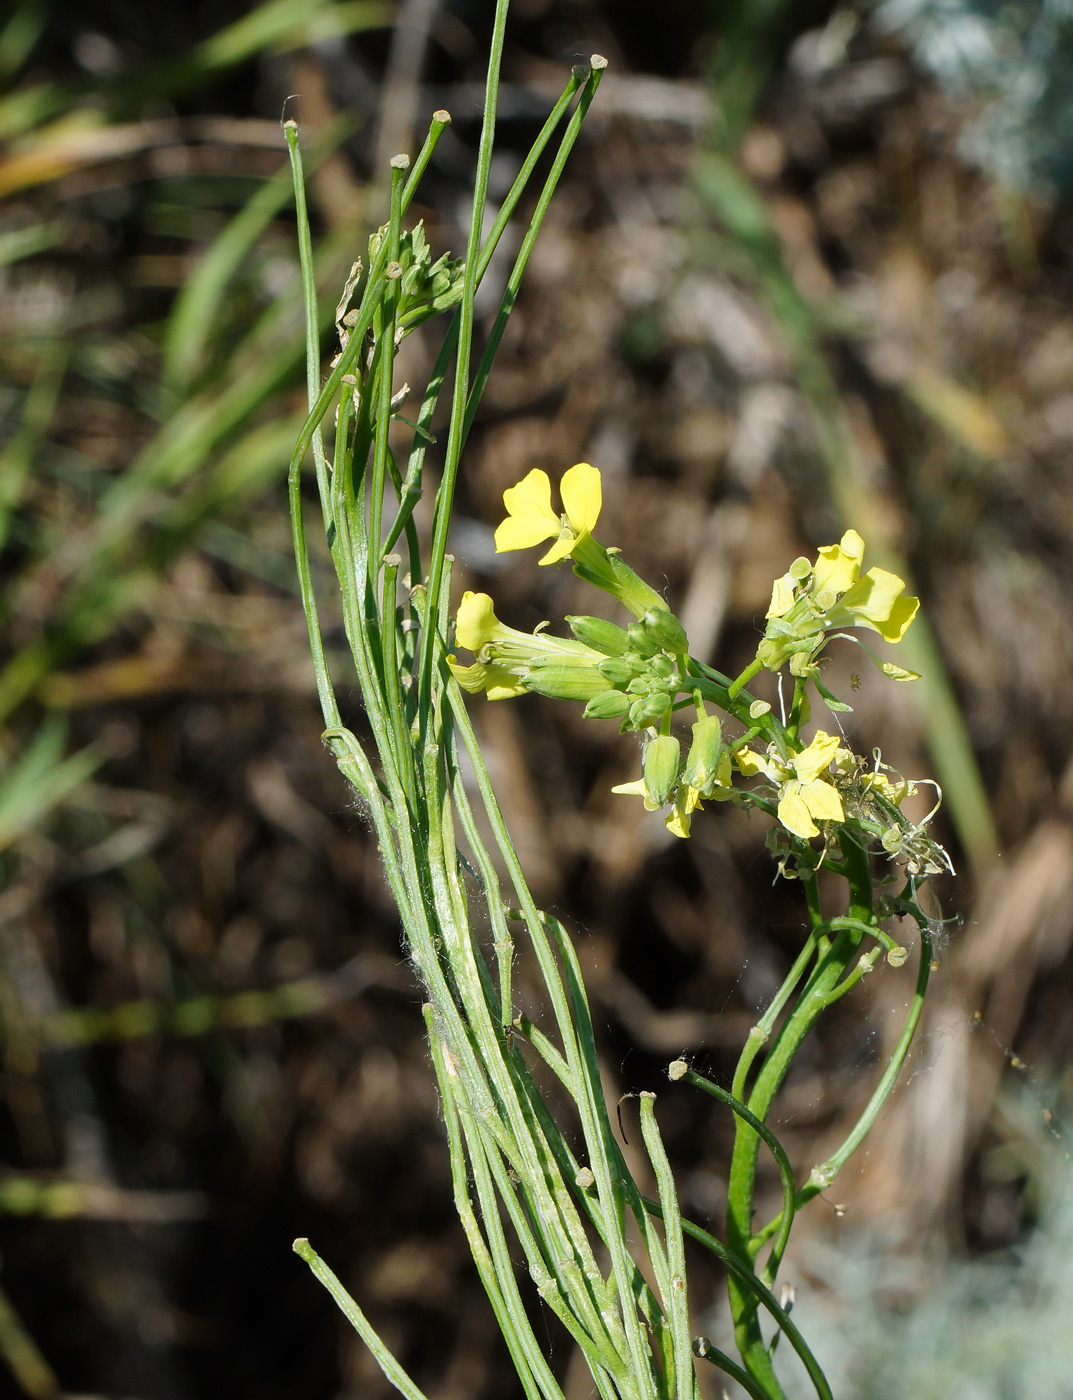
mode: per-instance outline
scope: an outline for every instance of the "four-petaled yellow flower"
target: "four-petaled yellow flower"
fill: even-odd
[[[799,634],[804,636],[810,629],[828,631],[844,627],[865,627],[877,632],[888,642],[900,642],[917,612],[920,600],[904,594],[905,582],[890,572],[874,567],[861,578],[860,571],[866,545],[857,531],[850,529],[845,532],[839,544],[821,547],[815,564],[811,566],[811,579],[803,596],[797,587],[809,572],[808,560],[797,560],[788,573],[775,581],[766,618],[796,623]],[[788,617],[796,604],[808,600],[801,619]],[[782,635],[782,628],[769,628],[769,635]]]
[[[741,750],[734,756],[739,770],[748,775],[763,773],[779,786],[778,819],[788,831],[806,840],[820,833],[815,821],[844,821],[845,814],[840,796],[827,772],[839,748],[839,738],[819,731],[807,747],[787,761],[775,755],[765,757],[748,750]]]
[[[601,477],[597,469],[586,463],[579,463],[565,471],[559,485],[565,514],[557,515],[552,508],[550,479],[542,469],[532,469],[521,482],[505,491],[503,498],[508,515],[495,532],[496,552],[528,548],[552,537],[555,542],[538,563],[544,565],[553,564],[573,554],[574,550],[590,536],[600,514],[602,503]]]

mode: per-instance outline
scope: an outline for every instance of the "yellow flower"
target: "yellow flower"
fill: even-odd
[[[560,517],[552,510],[550,479],[544,471],[535,468],[518,484],[504,492],[503,499],[508,515],[495,532],[496,551],[501,552],[531,547],[550,538],[556,541],[538,562],[543,565],[555,563],[572,554],[577,546],[589,537],[598,519],[603,504],[600,471],[586,463],[579,463],[567,470],[559,483],[565,513]]]
[[[516,697],[527,693],[527,688],[516,675],[505,667],[494,662],[487,664],[478,662],[470,666],[460,666],[452,654],[447,659],[450,670],[461,687],[468,692],[476,694],[484,690],[489,701]]]
[[[495,616],[493,600],[486,593],[465,592],[456,614],[456,639],[459,645],[475,653],[476,663],[468,667],[459,665],[452,655],[447,661],[458,683],[473,694],[485,689],[489,700],[509,698],[533,691],[552,697],[586,701],[610,689],[610,684],[597,669],[606,657],[576,640],[551,636],[539,628],[533,633],[525,633],[505,625]]]
[[[888,642],[900,642],[917,612],[920,600],[904,594],[904,581],[888,571],[873,567],[862,577],[860,572],[865,546],[862,537],[853,529],[846,531],[839,543],[821,548],[814,564],[804,557],[795,560],[788,572],[774,582],[767,618],[766,634],[758,649],[757,658],[770,670],[778,670],[789,659],[794,674],[804,674],[829,631],[850,627],[864,627],[877,632]],[[893,668],[890,673],[897,679],[914,679],[916,675]]]
[[[814,820],[844,821],[844,810],[838,793],[831,780],[823,776],[839,746],[838,738],[819,731],[806,749],[796,755],[789,765],[794,774],[780,788],[778,817],[783,826],[794,834],[807,839],[820,834]]]
[[[826,607],[828,595],[836,595],[846,592],[858,579],[865,549],[864,541],[857,531],[851,529],[845,532],[839,544],[820,548],[812,573],[811,593],[819,600],[819,595],[823,595],[824,601],[818,604]]]
[[[845,815],[839,792],[826,774],[839,748],[839,738],[819,731],[807,747],[787,761],[773,755],[765,757],[747,749],[739,750],[734,757],[740,771],[749,776],[763,773],[777,784],[779,790],[778,819],[788,831],[806,840],[819,834],[815,821],[844,821]]]
[[[832,606],[826,609],[826,628],[864,626],[879,633],[887,642],[900,642],[919,609],[919,598],[904,595],[904,581],[895,575],[879,568],[872,568],[860,579]]]
[[[490,595],[468,591],[463,594],[456,616],[456,638],[459,645],[476,653],[484,646],[512,631],[501,624],[494,612],[494,603]]]

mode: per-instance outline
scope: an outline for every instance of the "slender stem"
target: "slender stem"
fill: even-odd
[[[742,1260],[706,1230],[683,1217],[681,1221],[683,1232],[702,1245],[721,1261],[731,1275],[735,1277],[743,1288],[753,1293],[758,1301],[785,1335],[803,1363],[821,1400],[832,1400],[830,1388],[819,1364],[790,1316],[778,1302],[771,1291]],[[644,1209],[659,1218],[661,1210],[659,1203],[642,1197]],[[771,1400],[771,1391],[761,1389],[766,1400]]]
[[[732,1095],[738,1101],[744,1101],[748,1074],[757,1055],[769,1039],[777,1019],[805,972],[816,950],[817,935],[811,932],[789,973],[759,1021],[750,1030],[737,1065],[732,1085]]]
[[[288,475],[288,489],[293,543],[301,597],[306,619],[319,699],[327,728],[341,727],[342,723],[331,682],[320,625],[304,527],[301,491],[301,464],[303,454],[292,457]],[[297,125],[288,122],[285,127],[292,164],[298,219],[303,291],[306,313],[307,389],[311,399],[315,394],[316,367],[319,357],[319,339],[316,334],[316,294],[307,211]],[[316,437],[316,429],[309,436]]]
[[[707,1337],[697,1338],[694,1348],[695,1354],[701,1359],[709,1362],[738,1383],[753,1400],[769,1400],[769,1393],[741,1367],[722,1351],[714,1346]]]
[[[878,1086],[857,1123],[841,1147],[818,1168],[814,1168],[809,1181],[802,1190],[803,1201],[809,1199],[832,1181],[872,1127],[891,1092],[905,1060],[919,1022],[929,981],[933,954],[931,938],[926,929],[922,927],[917,981],[909,1012],[901,1034]]]
[[[702,1090],[725,1104],[760,1136],[772,1152],[779,1169],[783,1188],[783,1209],[778,1239],[773,1247],[768,1266],[773,1277],[787,1244],[795,1210],[796,1189],[793,1170],[785,1151],[774,1133],[740,1100],[697,1072],[689,1069],[680,1076],[682,1080]]]
[[[310,410],[317,399],[320,334],[311,231],[306,196],[303,161],[298,123],[291,120],[283,124],[291,163],[295,197],[300,265],[303,282],[306,343],[307,399]],[[322,435],[319,426],[313,436],[313,447],[318,483],[323,503],[328,493],[328,469],[323,449]]]
[[[640,1095],[640,1117],[643,1140],[655,1173],[663,1218],[669,1276],[669,1292],[663,1299],[671,1327],[675,1368],[675,1394],[678,1400],[693,1400],[695,1383],[689,1324],[686,1271],[683,1232],[673,1174],[655,1118],[655,1093],[645,1092]]]
[[[855,954],[863,934],[855,927],[843,928],[828,947],[820,933],[823,918],[815,892],[806,886],[810,916],[818,942],[819,959],[764,1064],[747,1104],[756,1116],[764,1121],[800,1045],[823,1010],[827,996],[838,984]],[[744,1261],[752,1261],[761,1245],[753,1238],[752,1221],[756,1163],[760,1139],[754,1128],[738,1119],[728,1189],[727,1239],[729,1247]],[[737,1343],[748,1371],[773,1389],[771,1394],[782,1397],[760,1330],[755,1297],[731,1276],[728,1287]],[[844,826],[840,842],[850,887],[849,919],[864,924],[874,921],[871,878],[867,855]],[[774,1280],[774,1270],[769,1267],[763,1276],[770,1285]]]
[[[571,118],[538,201],[507,283],[498,312],[473,381],[463,427],[463,440],[467,437],[515,302],[538,234],[550,203],[602,76],[602,67],[595,66],[587,73],[588,78],[581,98]],[[575,69],[574,77],[560,101],[562,108],[578,81],[580,71]]]
[[[358,1305],[334,1273],[324,1262],[305,1238],[294,1240],[293,1249],[308,1265],[320,1283],[326,1288],[371,1352],[390,1383],[408,1400],[428,1400],[420,1388],[413,1382],[390,1352]]]
[[[405,156],[394,156],[391,163],[391,191],[390,214],[386,237],[388,254],[386,294],[374,320],[376,336],[377,365],[375,376],[379,388],[374,439],[373,466],[370,487],[368,566],[371,586],[375,589],[376,579],[382,560],[381,542],[383,506],[391,415],[396,320],[401,269],[398,262],[402,211],[402,184],[409,161]]]
[[[446,1048],[438,1032],[434,1007],[426,1005],[425,1015],[431,1049],[444,1106],[456,1207],[477,1269],[527,1396],[533,1396],[535,1377],[546,1367],[519,1296],[512,1267],[499,1275],[491,1251],[481,1232],[468,1190],[469,1176],[462,1137],[456,1091],[457,1078],[449,1064]],[[562,1400],[562,1393],[552,1379],[550,1384],[540,1385],[540,1392],[550,1400]]]
[[[442,109],[434,112],[428,133],[417,157],[411,166],[406,183],[401,195],[401,211],[405,213],[415,194],[421,179],[425,172],[442,134],[451,121],[450,113]]]
[[[496,0],[496,5],[487,74],[483,122],[479,147],[459,318],[458,346],[451,416],[442,478],[437,495],[428,579],[428,610],[422,638],[419,680],[419,695],[422,708],[422,728],[426,727],[438,626],[439,602],[449,526],[464,436],[463,426],[468,397],[474,318],[474,298],[478,280],[478,258],[494,140],[499,77],[509,0]]]

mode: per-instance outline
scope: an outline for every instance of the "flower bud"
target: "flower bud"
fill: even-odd
[[[643,776],[647,800],[655,807],[660,807],[668,802],[677,784],[680,759],[680,747],[678,739],[668,735],[660,735],[646,745],[643,760]]]
[[[631,704],[629,714],[631,725],[636,728],[642,728],[654,725],[661,721],[669,706],[669,697],[664,691],[643,695]]]
[[[721,722],[718,716],[706,715],[693,725],[693,737],[683,772],[683,780],[702,793],[717,775],[724,748],[722,741]]]
[[[630,704],[628,697],[620,691],[614,690],[606,690],[590,699],[585,708],[583,717],[605,719],[622,717],[627,714]]]
[[[627,629],[629,649],[633,653],[647,659],[655,655],[660,649],[659,643],[644,629],[640,623],[632,623]]]
[[[607,681],[594,667],[555,659],[536,659],[528,666],[523,677],[524,683],[528,690],[553,698],[580,701],[587,701],[610,689]]]
[[[609,621],[584,615],[566,616],[566,623],[577,640],[608,657],[616,657],[622,655],[628,648],[628,635],[624,629]]]
[[[636,658],[620,657],[611,657],[597,665],[598,672],[612,685],[619,686],[625,686],[643,670],[643,663],[639,664]]]
[[[650,674],[662,680],[667,680],[674,674],[675,664],[669,655],[662,653],[652,657],[647,668]]]
[[[684,653],[688,648],[688,640],[685,632],[677,618],[664,608],[651,607],[644,613],[639,625],[658,648],[676,654]]]

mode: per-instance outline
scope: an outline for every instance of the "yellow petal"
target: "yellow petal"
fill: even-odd
[[[447,661],[452,673],[462,688],[471,693],[480,693],[483,689],[490,701],[516,697],[527,693],[526,688],[519,679],[505,668],[494,663],[486,665],[479,662],[467,667],[460,666],[450,655]]]
[[[876,631],[888,641],[899,641],[915,616],[919,605],[918,599],[904,595],[904,582],[898,576],[878,568],[873,568],[853,586],[827,614],[827,626],[864,626]]]
[[[839,794],[832,784],[821,779],[801,784],[801,796],[812,817],[817,820],[844,821],[844,811]]]
[[[570,528],[564,528],[555,542],[538,562],[541,565],[549,565],[558,562],[571,554],[577,542],[577,537]]]
[[[787,830],[800,837],[808,839],[819,834],[819,830],[813,822],[807,805],[802,795],[802,784],[795,780],[790,780],[785,786],[777,808],[778,819]]]
[[[459,665],[453,655],[448,655],[447,660],[450,671],[460,686],[465,690],[471,693],[478,693],[484,689],[484,677],[485,667],[479,663],[469,666]]]
[[[493,701],[517,697],[528,693],[526,687],[513,673],[493,663],[485,667],[486,675],[485,687],[487,699]]]
[[[919,610],[919,598],[904,594],[895,600],[885,621],[877,624],[877,630],[883,638],[889,642],[897,642],[901,640]],[[895,676],[896,679],[909,679],[916,678],[915,673],[907,673],[906,676]]]
[[[614,786],[611,790],[614,794],[645,796],[646,790],[643,778],[635,781]]]
[[[717,774],[717,783],[719,787],[728,788],[732,787],[733,777],[730,751],[725,748],[719,759]]]
[[[468,591],[463,595],[456,614],[456,638],[459,645],[475,653],[496,635],[496,631],[502,627],[494,613],[494,602],[488,594]]]
[[[665,818],[665,825],[672,834],[683,839],[689,839],[691,820],[689,814],[675,807],[669,816]]]
[[[564,473],[560,483],[560,491],[566,515],[576,535],[581,536],[589,534],[596,525],[602,506],[601,472],[587,463],[578,463]]]
[[[840,542],[840,549],[856,559],[858,567],[863,560],[865,549],[865,542],[858,532],[851,528],[845,532]]]
[[[863,540],[855,530],[847,530],[839,544],[820,548],[813,572],[813,582],[810,591],[814,594],[822,592],[843,593],[857,580],[865,548]]]
[[[761,773],[770,776],[770,763],[760,755],[747,748],[741,748],[734,753],[734,761],[739,771],[746,776],[754,776]]]
[[[551,492],[550,481],[546,473],[539,469],[533,469],[518,484],[504,492],[503,499],[508,515],[495,532],[496,552],[530,547],[558,533],[560,529],[560,520],[551,507]]]
[[[770,604],[766,614],[766,618],[782,617],[789,611],[794,601],[794,580],[787,574],[775,580],[773,586]]]
[[[806,783],[815,779],[828,768],[840,745],[839,737],[829,735],[819,730],[807,748],[793,757],[792,764],[794,771],[799,779]]]

